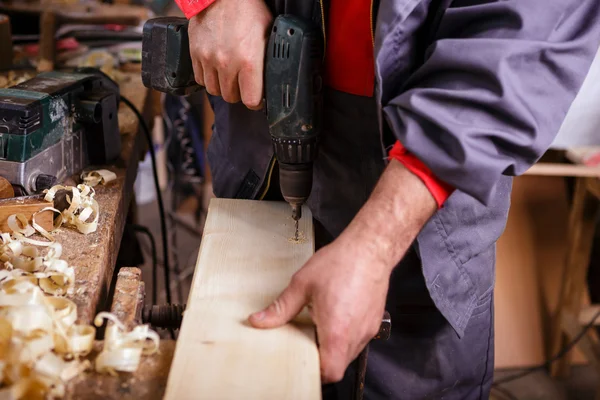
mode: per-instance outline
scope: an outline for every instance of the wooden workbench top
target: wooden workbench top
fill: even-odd
[[[97,231],[88,235],[84,235],[73,229],[64,227],[59,230],[54,238],[63,245],[63,257],[70,265],[74,266],[76,279],[74,294],[67,296],[74,301],[78,308],[78,323],[91,323],[97,311],[98,306],[104,306],[107,299],[108,290],[115,266],[128,209],[133,195],[133,186],[137,172],[137,168],[143,142],[143,135],[138,133],[138,121],[134,114],[122,103],[119,112],[119,123],[122,140],[121,158],[112,164],[104,167],[116,173],[117,179],[105,186],[99,184],[96,188],[96,196],[100,209],[100,217]],[[128,81],[121,84],[121,93],[133,102],[140,111],[143,107],[149,91],[142,86],[141,77],[137,74],[131,74]]]

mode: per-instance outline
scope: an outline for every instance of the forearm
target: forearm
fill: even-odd
[[[387,271],[391,272],[394,267],[402,258],[424,225],[437,209],[437,203],[423,181],[407,169],[399,161],[391,160],[381,177],[369,199],[340,237],[340,241],[348,241],[360,246]]]

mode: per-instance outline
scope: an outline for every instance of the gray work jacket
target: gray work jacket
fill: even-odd
[[[600,0],[383,0],[374,3],[374,47],[376,79],[375,98],[379,120],[379,141],[382,159],[387,148],[398,140],[429,167],[435,175],[457,189],[423,228],[415,243],[429,292],[436,305],[458,334],[462,335],[478,299],[494,287],[495,243],[505,227],[509,207],[512,176],[523,173],[546,151],[555,136],[566,113],[585,77],[600,43]],[[218,197],[260,198],[272,169],[273,154],[264,114],[250,111],[240,104],[229,105],[218,98],[210,98],[217,118],[208,154],[214,179],[214,190]],[[319,24],[328,19],[326,2],[302,0],[277,0],[269,3],[275,14],[288,13],[311,17]],[[336,216],[337,208],[322,209],[318,201],[308,201],[314,215],[336,237],[352,217]],[[328,184],[328,190],[346,190],[335,186],[335,178],[325,183],[315,177],[315,191]]]

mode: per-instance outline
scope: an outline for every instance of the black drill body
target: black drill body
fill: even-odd
[[[321,30],[311,22],[291,15],[281,15],[276,18],[272,27],[265,58],[265,99],[268,124],[280,173],[280,189],[285,200],[291,205],[293,218],[297,221],[301,216],[301,208],[308,198],[312,189],[313,163],[317,154],[318,138],[321,131],[322,88],[322,65],[324,46]],[[142,74],[144,86],[175,95],[185,95],[201,89],[194,81],[187,32],[188,21],[182,18],[164,17],[148,21],[144,27],[142,58]]]
[[[266,54],[265,69],[265,92],[268,123],[276,157],[279,163],[280,179],[280,187],[283,197],[292,207],[294,220],[301,218],[301,208],[308,198],[312,189],[313,165],[317,152],[318,138],[321,131],[322,87],[321,67],[323,56],[323,44],[321,31],[312,24],[292,16],[283,16],[276,19],[273,25]]]

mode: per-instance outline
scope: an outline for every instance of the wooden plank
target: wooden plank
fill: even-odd
[[[142,323],[142,311],[144,303],[145,291],[145,283],[141,281],[142,277],[142,273],[140,269],[136,267],[123,267],[119,269],[116,282],[110,311],[130,330]]]
[[[47,207],[52,207],[54,203],[45,201],[38,196],[33,197],[25,197],[6,199],[0,200],[0,232],[11,232],[7,222],[9,217],[14,214],[22,214],[31,222],[33,214]],[[49,232],[53,229],[53,211],[47,211],[39,214],[36,218],[36,222]]]
[[[564,320],[562,316],[562,312],[569,312],[578,317],[581,308],[583,295],[586,285],[586,279],[595,228],[598,214],[600,210],[600,204],[597,198],[589,193],[586,182],[594,178],[577,178],[569,220],[569,228],[567,232],[568,253],[567,254],[559,301],[552,330],[551,349],[549,356],[556,354],[567,343],[568,337],[563,333],[566,328],[563,324]],[[552,365],[551,372],[553,377],[564,377],[568,376],[572,353],[571,352]]]
[[[525,175],[559,176],[572,177],[600,177],[600,167],[593,167],[582,165],[575,165],[555,163],[537,163],[525,172]]]
[[[213,199],[209,206],[208,214],[191,290],[167,386],[165,399],[289,399],[308,400],[321,398],[319,361],[313,326],[288,324],[277,329],[261,330],[251,327],[246,321],[251,313],[268,306],[285,287],[294,273],[310,258],[314,251],[312,217],[308,209],[303,210],[303,217],[300,221],[300,230],[305,238],[302,243],[293,243],[293,223],[288,205],[284,203],[237,200]]]
[[[593,304],[583,308],[580,312],[578,319],[580,325],[584,326],[590,323],[595,316],[600,312],[600,304]],[[600,326],[600,317],[594,321],[594,326]]]

